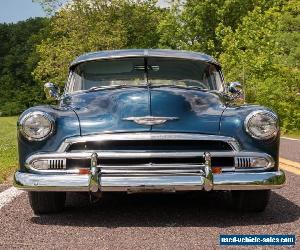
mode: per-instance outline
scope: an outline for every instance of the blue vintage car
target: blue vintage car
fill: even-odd
[[[270,109],[260,106],[243,104],[243,92],[239,83],[225,84],[220,64],[210,56],[200,53],[172,50],[141,49],[137,50],[125,50],[103,51],[85,54],[77,58],[70,66],[70,73],[63,93],[60,97],[58,89],[53,83],[44,84],[47,97],[58,100],[58,106],[36,106],[25,111],[20,117],[18,123],[18,142],[20,167],[14,177],[14,186],[29,192],[29,199],[33,211],[37,214],[63,211],[67,192],[85,192],[92,197],[99,197],[106,192],[154,192],[209,191],[220,190],[231,191],[234,206],[240,210],[253,211],[263,211],[268,202],[271,189],[282,187],[285,181],[285,174],[278,168],[279,138],[278,116]]]

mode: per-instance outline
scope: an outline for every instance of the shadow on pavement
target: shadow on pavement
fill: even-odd
[[[90,205],[86,196],[75,194],[70,194],[67,201],[66,211],[60,214],[39,216],[30,218],[32,223],[44,225],[63,225],[83,227],[106,227],[110,228],[125,227],[215,227],[224,228],[232,226],[266,225],[286,223],[296,221],[300,215],[300,207],[277,193],[272,192],[271,199],[267,209],[262,213],[241,213],[233,211],[230,206],[230,194],[227,192],[218,192],[204,193],[175,194],[153,194],[131,195],[110,195],[103,198],[100,202]]]

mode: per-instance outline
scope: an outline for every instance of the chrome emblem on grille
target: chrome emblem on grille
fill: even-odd
[[[145,116],[143,117],[131,117],[123,118],[123,120],[130,121],[132,121],[138,124],[143,125],[150,125],[148,126],[155,125],[159,125],[165,123],[167,121],[180,119],[177,117],[159,117],[149,116]]]

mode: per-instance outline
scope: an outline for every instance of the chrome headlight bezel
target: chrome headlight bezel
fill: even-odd
[[[18,123],[18,126],[19,130],[24,137],[25,138],[29,141],[42,141],[46,139],[52,135],[54,133],[55,129],[55,121],[53,117],[49,114],[45,112],[41,111],[32,111],[34,112],[30,112],[22,117],[21,118]],[[26,121],[30,118],[35,116],[41,116],[49,122],[49,130],[47,134],[43,136],[36,138],[38,137],[33,137],[33,136],[26,133],[25,129]]]
[[[247,116],[244,122],[245,129],[248,134],[252,137],[258,140],[268,140],[275,137],[278,134],[279,130],[278,118],[276,114],[270,111],[266,110],[256,110],[258,111],[254,111],[247,115]],[[265,136],[259,136],[253,132],[253,131],[250,126],[251,119],[258,115],[263,115],[274,120],[275,126],[275,127],[274,131],[270,133]]]

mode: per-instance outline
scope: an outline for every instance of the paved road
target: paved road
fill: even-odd
[[[101,203],[90,205],[87,197],[77,194],[69,195],[67,199],[67,210],[62,214],[47,216],[34,216],[28,203],[27,196],[25,192],[3,207],[0,211],[0,249],[105,249],[219,249],[219,234],[295,234],[299,242],[300,230],[300,197],[299,193],[300,181],[300,176],[287,172],[288,184],[282,189],[273,191],[269,205],[264,213],[257,214],[249,213],[237,213],[230,210],[229,193],[206,193],[182,195],[120,195],[104,197]],[[289,156],[283,153],[284,157]],[[231,249],[227,247],[223,249]]]
[[[293,140],[282,138],[281,137],[280,146],[280,157],[286,158],[286,159],[298,162],[300,162],[300,140]]]

